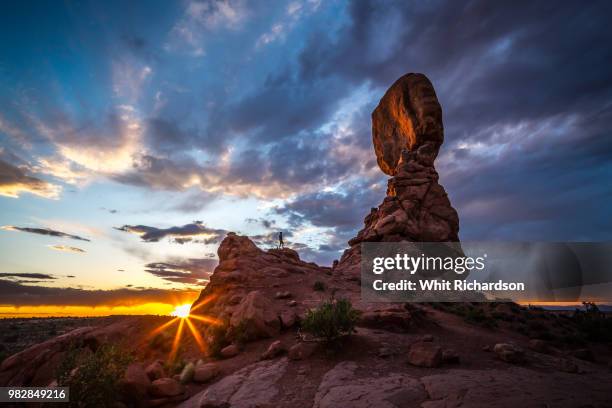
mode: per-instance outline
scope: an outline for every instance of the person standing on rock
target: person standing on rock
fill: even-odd
[[[283,234],[281,230],[279,233],[279,249],[283,249],[284,247]]]

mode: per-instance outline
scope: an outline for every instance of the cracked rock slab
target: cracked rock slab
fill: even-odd
[[[316,394],[313,408],[334,408],[339,407],[366,408],[393,408],[409,406],[415,406],[426,399],[427,395],[419,380],[406,374],[397,373],[379,377],[361,377],[356,374],[358,367],[355,362],[342,362],[326,373],[322,379]]]
[[[273,407],[275,399],[279,393],[277,382],[284,376],[288,363],[287,357],[273,361],[264,361],[250,365],[230,375],[225,377],[202,392],[193,396],[178,407],[184,408],[252,408]]]
[[[492,406],[492,402],[498,407],[512,407],[531,408],[548,406],[561,407],[608,407],[610,394],[608,385],[612,376],[607,375],[597,381],[588,378],[565,373],[543,373],[518,367],[513,367],[503,370],[466,370],[460,369],[450,370],[446,373],[422,377],[421,380],[431,399],[421,404],[421,408],[450,408],[454,407],[487,408]],[[577,388],[589,392],[576,393]]]

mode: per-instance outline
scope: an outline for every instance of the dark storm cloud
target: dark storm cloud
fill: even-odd
[[[173,305],[177,303],[177,298],[191,298],[197,294],[193,291],[182,291],[147,288],[140,289],[125,288],[110,290],[91,290],[76,288],[62,288],[28,285],[4,280],[0,280],[0,306],[80,306],[93,307],[106,306],[110,307],[127,306],[134,306],[146,303],[163,303]]]
[[[213,135],[220,134],[214,138],[220,140],[226,139],[220,135],[248,135],[253,142],[262,143],[269,143],[299,134],[301,132],[314,130],[327,121],[338,105],[342,96],[346,91],[346,85],[335,81],[323,79],[316,81],[302,81],[294,72],[296,67],[289,65],[278,74],[271,74],[256,91],[243,97],[236,102],[222,107],[214,115],[216,119],[206,133]]]
[[[379,204],[384,194],[384,184],[372,184],[370,179],[361,182],[342,186],[339,192],[318,192],[299,195],[293,200],[282,206],[274,209],[275,213],[286,216],[291,226],[296,227],[311,225],[322,228],[327,229],[325,236],[327,243],[308,247],[301,250],[301,255],[320,264],[329,265],[332,260],[339,258],[341,251],[347,247],[347,241],[356,235],[357,231],[363,227],[363,220],[371,208]]]
[[[274,212],[287,216],[291,224],[299,226],[307,222],[318,227],[326,227],[342,229],[351,229],[359,228],[369,208],[378,204],[385,190],[379,185],[369,189],[367,185],[359,184],[344,186],[343,192],[316,192],[299,196],[294,200],[281,207],[276,208]]]
[[[406,72],[423,72],[432,80],[443,108],[446,136],[437,164],[441,179],[461,217],[461,238],[476,239],[493,238],[612,239],[609,217],[603,212],[610,207],[610,139],[612,99],[612,28],[609,22],[612,6],[608,1],[577,2],[451,1],[362,1],[351,2],[333,20],[313,18],[299,35],[262,53],[245,55],[243,48],[234,48],[230,59],[221,58],[227,77],[202,69],[205,75],[176,79],[186,72],[169,62],[167,67],[152,66],[155,77],[171,78],[176,92],[168,92],[169,84],[163,84],[167,105],[143,121],[146,154],[135,157],[132,170],[108,176],[119,182],[155,189],[183,191],[191,187],[231,194],[256,195],[267,198],[297,196],[277,211],[288,218],[293,226],[310,224],[331,230],[329,243],[319,247],[323,251],[340,248],[340,242],[359,228],[370,207],[381,202],[385,191],[373,192],[368,186],[385,178],[377,170],[371,145],[370,114],[387,87]],[[353,133],[338,142],[336,131],[320,130],[334,120],[335,112],[356,102],[364,106],[342,125]],[[87,128],[86,144],[101,144],[103,134],[122,134],[122,121],[114,115],[101,124],[111,132]],[[154,240],[173,235],[148,226],[123,226]],[[126,36],[123,40],[135,54],[153,46],[152,41]],[[199,211],[201,201],[187,201],[178,211]],[[59,139],[71,145],[83,142],[81,132],[69,132],[73,137]],[[246,21],[241,34],[256,39]],[[202,86],[199,76],[215,78]],[[217,56],[212,47],[206,57],[214,60]],[[175,237],[182,241],[194,238],[180,234]],[[208,95],[203,102],[191,94]],[[227,162],[220,159],[234,149]],[[367,154],[349,156],[357,150]]]
[[[193,177],[191,176],[199,174],[204,170],[192,160],[183,158],[174,160],[162,157],[158,157],[150,155],[142,155],[134,161],[132,171],[113,175],[113,179],[121,183],[164,190],[185,190],[185,183]]]
[[[479,164],[473,167],[449,166],[448,185],[462,187],[455,189],[454,202],[459,209],[464,238],[471,239],[495,238],[585,241],[590,240],[609,240],[612,227],[612,220],[608,214],[608,205],[612,197],[612,186],[606,182],[612,174],[612,141],[604,128],[604,124],[612,121],[609,113],[590,115],[576,119],[570,124],[564,124],[563,120],[554,120],[542,129],[532,129],[537,136],[525,141],[520,148],[507,149],[492,157],[484,158],[468,153],[465,159]],[[560,126],[565,136],[561,140],[558,136]],[[483,223],[483,219],[494,219],[496,223],[491,222]],[[508,166],[500,166],[499,162],[512,164]]]
[[[171,282],[189,284],[202,284],[207,281],[209,277],[218,263],[216,259],[205,258],[201,259],[176,260],[163,262],[150,263],[146,265],[145,271],[155,276]]]
[[[10,231],[14,231],[25,232],[34,234],[50,236],[62,238],[67,238],[77,240],[90,242],[90,240],[86,238],[71,234],[47,228],[18,227],[16,226],[7,225],[0,227],[0,229]]]
[[[140,235],[142,241],[147,242],[157,242],[166,237],[171,238],[174,242],[182,244],[190,241],[208,244],[217,243],[221,241],[223,237],[227,234],[226,230],[220,229],[208,228],[200,221],[194,221],[193,223],[180,226],[175,226],[167,228],[159,228],[142,225],[125,225],[121,227],[117,227],[114,229]]]
[[[193,143],[199,136],[197,129],[191,129],[185,130],[181,128],[177,122],[162,118],[152,117],[147,122],[147,136],[151,145],[156,148],[156,151],[167,154],[177,149],[183,150],[187,150],[193,147]]]
[[[260,218],[257,219],[253,218],[248,218],[244,220],[246,223],[255,224],[261,224],[264,228],[269,229],[273,227],[276,223],[276,220],[272,219]]]
[[[47,274],[37,273],[0,273],[0,279],[5,278],[23,278],[32,279],[47,280],[57,279],[55,276]]]
[[[612,200],[610,184],[602,181],[610,177],[610,140],[612,97],[612,49],[606,45],[612,42],[612,32],[607,21],[612,9],[610,2],[540,2],[518,5],[514,2],[362,2],[350,3],[348,23],[337,32],[322,31],[311,36],[299,59],[299,75],[305,83],[336,79],[344,83],[348,92],[360,83],[370,83],[379,95],[404,72],[424,72],[432,79],[444,111],[446,141],[438,164],[442,180],[461,216],[462,237],[470,239],[498,238],[525,239],[611,239],[610,218],[604,213]],[[334,195],[302,196],[283,210],[295,223],[309,220],[320,225],[332,225],[336,217],[340,225],[354,222],[348,214],[365,215],[358,201],[350,202],[339,212]],[[370,118],[355,118],[354,126],[367,127]],[[313,203],[320,203],[321,211],[312,211]],[[486,152],[474,152],[480,142]]]

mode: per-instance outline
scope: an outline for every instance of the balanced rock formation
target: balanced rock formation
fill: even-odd
[[[373,207],[364,220],[365,226],[349,243],[351,248],[346,251],[335,269],[353,276],[360,260],[360,242],[458,242],[459,221],[457,211],[452,207],[445,190],[438,182],[439,176],[433,164],[444,138],[441,109],[432,85],[425,75],[409,73],[397,80],[385,94],[372,114],[372,124],[373,144],[379,166],[384,173],[393,176],[388,180],[387,195],[377,209]]]
[[[432,164],[444,139],[442,119],[442,111],[431,83],[424,74],[410,74],[401,77],[389,88],[372,114],[372,130],[373,142],[379,166],[383,172],[391,176],[396,176],[401,158],[402,150],[418,151],[420,156],[426,156]]]

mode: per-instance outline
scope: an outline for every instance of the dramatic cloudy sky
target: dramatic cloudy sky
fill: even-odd
[[[167,2],[5,2],[0,21],[0,311],[51,310],[51,306],[128,308],[146,304],[168,304],[194,297],[216,263],[216,247],[228,230],[250,235],[265,248],[280,229],[305,258],[327,264],[337,257],[370,209],[382,200],[386,178],[376,166],[371,141],[369,115],[387,87],[405,72],[423,72],[432,80],[444,111],[446,140],[436,164],[442,181],[460,215],[462,240],[549,240],[604,241],[612,239],[612,69],[612,2],[554,1],[354,1],[301,0],[288,2],[200,1]]]

